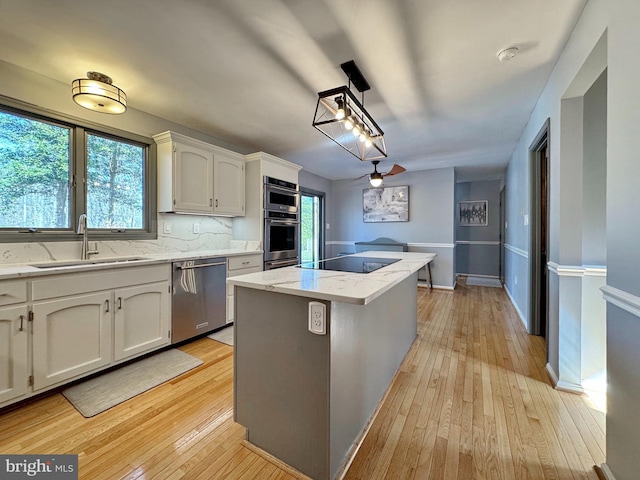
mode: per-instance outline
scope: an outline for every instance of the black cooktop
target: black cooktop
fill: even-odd
[[[327,270],[360,273],[369,273],[396,262],[401,259],[352,256],[345,256],[314,262],[305,262],[298,266],[304,268],[322,270]]]

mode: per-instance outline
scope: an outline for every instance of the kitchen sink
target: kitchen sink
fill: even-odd
[[[113,264],[133,261],[146,260],[146,257],[111,257],[111,258],[65,261],[41,263],[39,264],[32,264],[29,266],[42,269],[75,266],[102,264],[108,264],[113,263]]]

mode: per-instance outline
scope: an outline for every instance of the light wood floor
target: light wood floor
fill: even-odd
[[[453,292],[419,289],[419,334],[390,390],[387,399],[347,473],[346,479],[441,480],[464,479],[560,479],[598,479],[592,466],[604,462],[604,415],[594,409],[587,397],[552,390],[545,372],[544,340],[527,334],[502,289],[460,286]],[[78,453],[80,478],[88,480],[113,479],[291,479],[296,478],[242,445],[243,428],[232,420],[233,349],[205,337],[181,348],[204,361],[204,365],[91,419],[84,418],[58,393],[11,411],[0,413],[0,453]]]

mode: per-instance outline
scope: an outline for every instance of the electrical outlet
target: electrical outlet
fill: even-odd
[[[326,335],[326,308],[325,304],[318,302],[309,302],[309,323],[308,328],[310,332],[315,334],[322,335]]]
[[[171,222],[169,222],[165,221],[163,225],[163,232],[168,234],[172,232],[172,226]]]
[[[196,223],[198,222],[194,223],[193,224],[193,233],[195,234],[199,234],[200,232],[200,223]]]

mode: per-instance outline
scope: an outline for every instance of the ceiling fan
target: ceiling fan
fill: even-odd
[[[374,172],[369,174],[365,174],[353,180],[355,181],[368,176],[370,183],[373,187],[379,187],[382,183],[384,177],[390,176],[402,173],[407,170],[405,168],[395,163],[392,168],[386,173],[381,173],[377,171],[377,165],[381,162],[378,160],[373,160],[372,163],[374,166]]]

